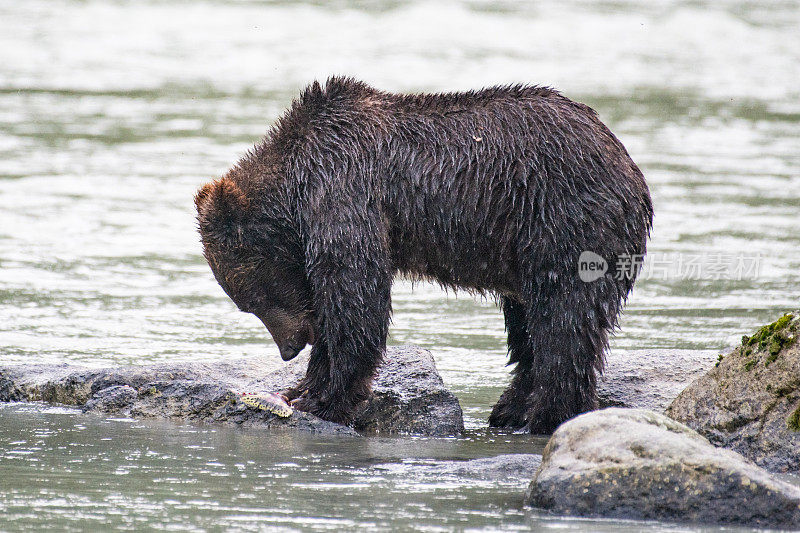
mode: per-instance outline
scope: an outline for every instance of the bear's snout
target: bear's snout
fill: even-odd
[[[314,328],[304,320],[300,322],[299,327],[284,320],[269,320],[259,317],[266,327],[272,336],[279,349],[280,356],[284,361],[288,361],[294,358],[304,349],[306,345],[313,345],[315,340],[315,335]],[[287,333],[293,330],[293,333]]]
[[[306,345],[313,345],[315,340],[315,333],[313,327],[310,325],[306,325],[284,342],[279,344],[280,355],[284,361],[289,361],[298,355]]]
[[[289,361],[298,355],[301,350],[305,347],[305,344],[301,345],[287,343],[279,347],[281,358],[285,361]]]

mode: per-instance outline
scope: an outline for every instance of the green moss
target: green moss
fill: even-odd
[[[791,321],[794,315],[790,314],[786,314],[776,321],[773,325],[773,331],[778,331],[784,329]]]
[[[800,431],[800,404],[793,412],[792,412],[787,420],[787,425],[790,430],[796,432]]]
[[[747,344],[750,346],[757,344],[767,336],[771,333],[768,331],[769,326],[763,326],[753,335],[749,339]]]
[[[786,330],[793,331],[797,324],[793,323],[794,315],[790,314],[786,314],[773,323],[763,326],[753,335],[749,337],[743,335],[742,342],[743,346],[748,346],[744,351],[744,355],[749,355],[753,349],[760,350],[767,350],[770,355],[776,355],[784,348],[788,346],[794,342],[795,338],[789,334]]]
[[[769,346],[769,351],[770,355],[774,355],[777,356],[777,355],[780,351],[782,347],[782,342],[777,338],[773,338],[773,339]]]
[[[724,357],[724,355],[723,354],[719,354],[718,357],[718,359],[715,365],[715,367],[718,367],[722,361]]]
[[[766,358],[765,362],[765,366],[768,366],[777,359],[778,355],[777,353],[772,353]]]
[[[792,315],[790,314],[786,314],[776,321],[770,324],[761,327],[753,336],[749,337],[747,344],[752,345],[766,340],[777,330],[783,329],[791,321]]]
[[[747,371],[749,371],[753,369],[756,363],[756,360],[752,359],[750,360],[748,360],[744,365],[744,369]]]

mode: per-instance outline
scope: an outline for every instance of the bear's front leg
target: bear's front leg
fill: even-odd
[[[369,398],[374,374],[384,355],[391,309],[391,273],[389,268],[383,268],[386,257],[364,258],[359,252],[375,252],[374,248],[368,247],[357,249],[348,246],[343,249],[325,247],[310,265],[309,278],[314,294],[314,303],[317,320],[317,341],[313,347],[308,372],[301,385],[308,388],[293,404],[297,409],[308,412],[330,421],[345,424],[352,423],[360,404]]]
[[[327,347],[323,339],[319,339],[313,346],[310,355],[309,362],[305,376],[295,385],[279,392],[288,402],[298,399],[310,390],[323,390],[329,379],[330,366]]]
[[[363,376],[353,380],[350,386],[344,387],[331,386],[315,387],[307,389],[297,398],[291,402],[292,406],[298,410],[307,412],[329,421],[347,425],[352,423],[357,413],[359,405],[370,397],[372,376]]]
[[[311,283],[314,288],[319,337],[312,350],[308,373],[303,383],[308,389],[295,402],[295,407],[331,421],[346,424],[352,422],[361,403],[369,398],[374,374],[384,355],[391,308],[391,275],[389,269],[371,269],[367,266],[344,268],[340,260],[337,270],[324,272],[315,271],[317,278]]]
[[[369,398],[374,370],[380,362],[380,354],[375,365],[360,364],[355,367],[340,357],[336,369],[332,369],[331,360],[326,341],[320,339],[312,348],[306,376],[294,387],[283,393],[291,400],[291,405],[299,410],[308,412],[326,420],[347,425],[352,422],[361,402]]]
[[[372,380],[385,351],[385,341],[388,328],[388,311],[384,310],[385,320],[375,320],[380,313],[370,314],[358,313],[354,310],[337,319],[335,325],[326,328],[324,322],[321,329],[326,340],[313,346],[307,375],[294,390],[299,396],[291,403],[296,409],[308,412],[326,420],[349,425],[357,413],[359,405],[370,397]],[[389,306],[389,289],[372,295],[374,301],[370,307],[376,310]]]
[[[301,215],[307,279],[312,289],[313,303],[317,324],[316,342],[312,351],[312,360],[327,361],[327,374],[322,363],[315,369],[309,368],[308,390],[294,402],[296,407],[327,420],[346,424],[353,421],[358,407],[371,394],[371,382],[384,354],[391,309],[391,283],[393,274],[388,246],[389,239],[385,216],[376,192],[379,188],[369,166],[360,161],[345,160],[346,153],[342,153],[337,145],[336,151],[309,158],[300,158],[294,171],[299,182],[305,184]]]

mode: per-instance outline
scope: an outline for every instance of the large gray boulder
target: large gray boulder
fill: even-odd
[[[332,423],[299,411],[286,418],[247,406],[237,400],[239,392],[275,392],[298,383],[305,371],[308,357],[299,357],[289,363],[256,359],[243,359],[210,363],[182,363],[95,369],[65,365],[13,365],[0,367],[0,401],[38,401],[83,406],[84,410],[148,418],[169,418],[203,422],[219,422],[274,429],[299,430],[325,434],[354,435],[361,433],[398,433],[431,436],[461,435],[463,428],[462,412],[456,397],[445,388],[430,352],[414,346],[390,347],[374,381],[372,398],[362,406],[352,428]]]
[[[733,451],[716,448],[700,435],[686,426],[655,412],[635,409],[609,408],[579,416],[563,424],[553,434],[544,451],[541,466],[530,485],[526,497],[526,504],[563,514],[671,521],[750,525],[766,527],[800,527],[800,488],[780,480]]]
[[[669,416],[688,425],[717,445],[734,449],[763,467],[773,471],[799,473],[800,469],[800,341],[800,312],[794,312],[758,330],[754,335],[743,338],[742,344],[721,360],[717,366],[695,381],[680,394],[666,411]]]

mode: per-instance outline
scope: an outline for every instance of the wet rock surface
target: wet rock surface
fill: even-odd
[[[600,407],[623,407],[640,408],[663,412],[687,385],[707,372],[717,362],[718,352],[709,350],[649,349],[651,350],[631,350],[623,352],[613,352],[608,355],[605,372],[598,381],[598,398]]]
[[[539,467],[543,456],[534,454],[505,454],[496,456],[462,461],[455,461],[443,463],[437,466],[436,470],[443,474],[448,474],[463,478],[470,478],[503,482],[507,482],[517,479],[530,479]]]
[[[272,392],[287,388],[298,382],[305,373],[308,357],[298,357],[290,363],[249,359],[209,363],[184,363],[92,369],[66,365],[17,365],[0,367],[0,401],[41,401],[79,406],[90,412],[114,413],[132,417],[185,419],[190,421],[231,423],[251,427],[298,430],[331,435],[358,435],[362,433],[398,433],[431,436],[460,435],[463,430],[462,411],[455,396],[445,388],[430,352],[414,346],[390,347],[373,384],[373,397],[362,406],[352,428],[322,420],[315,416],[295,410],[290,417],[283,418],[269,412],[249,407],[237,400],[239,392]]]
[[[388,347],[387,355],[373,383],[373,398],[364,406],[353,426],[361,432],[374,433],[407,433],[431,436],[446,436],[459,435],[464,431],[462,410],[455,396],[445,388],[442,379],[436,370],[433,358],[429,351],[414,346]],[[303,363],[303,372],[307,364]]]
[[[760,329],[754,335],[744,337],[742,344],[721,360],[718,365],[687,387],[668,408],[667,415],[688,425],[717,445],[733,449],[765,468],[779,472],[800,473],[800,341],[800,312],[796,311]]]
[[[700,435],[687,427],[655,412],[636,409],[609,408],[580,416],[563,424],[555,432],[546,446],[540,468],[530,485],[526,497],[526,504],[563,514],[703,523],[734,524],[768,527],[800,527],[800,488],[779,480],[733,451],[716,448]]]
[[[533,454],[503,454],[497,456],[463,460],[438,460],[432,463],[423,463],[405,462],[401,465],[394,463],[376,465],[376,469],[392,471],[402,468],[403,474],[415,476],[421,479],[430,478],[440,481],[444,479],[485,481],[499,483],[522,486],[528,483],[541,463],[541,455]]]

